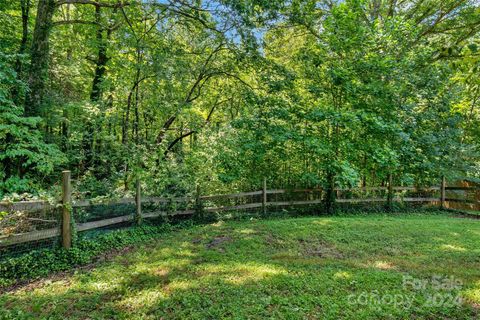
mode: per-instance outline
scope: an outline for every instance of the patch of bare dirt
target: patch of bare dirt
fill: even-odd
[[[201,238],[196,238],[192,240],[192,244],[197,244],[201,243],[203,239]]]
[[[302,250],[303,255],[312,257],[331,258],[342,259],[343,257],[341,252],[335,248],[335,246],[323,240],[319,239],[311,239],[307,240],[303,239],[299,239],[300,246]]]
[[[231,237],[222,235],[214,238],[209,241],[205,246],[208,249],[215,249],[219,251],[224,252],[224,248],[222,246],[226,243],[232,241],[232,239]]]
[[[285,241],[281,238],[273,234],[269,233],[265,235],[265,241],[269,246],[274,248],[276,249],[280,249],[285,247]]]

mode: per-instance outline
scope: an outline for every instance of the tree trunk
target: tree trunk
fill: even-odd
[[[107,41],[110,34],[110,30],[106,32],[108,33],[106,39],[104,37],[104,29],[101,25],[101,7],[97,5],[95,8],[95,21],[98,23],[96,35],[96,39],[98,47],[98,55],[96,61],[95,72],[93,80],[91,93],[90,96],[90,100],[93,102],[97,102],[101,100],[102,96],[102,90],[101,86],[106,70],[106,65],[109,59],[107,55]]]
[[[330,214],[334,213],[335,209],[335,201],[336,197],[335,188],[335,176],[334,172],[330,169],[328,169],[327,176],[327,185],[325,203],[325,208],[327,213]]]
[[[135,143],[137,146],[139,143],[139,123],[140,119],[139,114],[139,85],[137,85],[135,92],[135,98],[134,111],[135,115],[134,128],[133,126],[134,131]]]
[[[30,6],[30,0],[20,0],[22,16],[22,36],[18,53],[20,55],[24,54],[26,50],[28,37],[28,25]],[[15,71],[17,74],[17,79],[21,79],[23,78],[22,74],[23,68],[22,58],[19,56],[16,61],[15,67]],[[22,105],[22,98],[20,95],[20,91],[18,87],[14,87],[12,93],[13,98],[15,105]]]
[[[111,33],[110,28],[107,32],[106,40],[104,36],[105,28],[102,27],[101,6],[96,4],[95,9],[95,20],[97,24],[96,39],[98,48],[97,57],[95,64],[95,70],[90,97],[91,103],[96,104],[101,103],[102,97],[102,84],[106,70],[106,66],[109,60],[107,53],[107,41]],[[96,164],[96,145],[101,145],[102,142],[95,143],[96,134],[99,130],[98,125],[95,125],[94,121],[87,121],[85,133],[83,141],[83,145],[85,156],[85,161],[86,165],[95,168]],[[102,111],[99,121],[101,124],[103,116],[103,113]],[[97,136],[101,138],[101,134]]]
[[[22,36],[19,50],[18,52],[20,55],[25,53],[27,45],[28,35],[28,24],[29,16],[30,4],[30,0],[21,0],[20,3],[21,3],[22,21]],[[16,71],[19,78],[22,71],[22,62],[20,58],[21,57],[19,57],[16,62],[15,71]]]
[[[39,116],[41,111],[41,106],[43,101],[46,81],[48,74],[49,46],[49,37],[52,26],[52,20],[56,7],[55,0],[39,0],[38,5],[36,19],[33,36],[31,51],[31,63],[29,72],[28,81],[30,91],[27,95],[25,105],[25,116]]]
[[[63,111],[63,115],[61,131],[62,137],[61,150],[65,153],[68,149],[68,112],[66,108],[64,108]]]

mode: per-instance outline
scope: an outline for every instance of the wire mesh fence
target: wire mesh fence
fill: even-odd
[[[321,214],[325,212],[328,192],[320,188],[306,189],[284,189],[268,190],[265,183],[261,190],[220,195],[202,195],[198,192],[180,197],[146,197],[111,199],[98,202],[87,200],[73,202],[71,210],[71,217],[78,236],[92,238],[99,234],[131,226],[137,222],[136,218],[139,214],[144,220],[156,223],[193,218],[208,220],[224,218],[268,216],[283,212],[296,215],[307,213]],[[23,202],[11,204],[0,203],[0,260],[36,249],[59,246],[62,232],[62,205],[43,202]],[[445,184],[438,186],[420,188],[400,186],[363,187],[344,189],[338,188],[334,190],[335,205],[338,210],[343,211],[359,210],[368,211],[391,209],[391,204],[403,208],[418,208],[427,205],[439,207],[440,204],[457,203],[461,201],[473,203],[478,206],[480,191],[475,187],[450,187],[445,191]],[[63,214],[65,214],[65,205],[63,205]],[[136,205],[139,198],[140,206]]]
[[[461,185],[456,187],[446,187],[446,200],[449,208],[458,210],[473,211],[480,211],[480,189],[467,183],[461,183]]]
[[[58,246],[61,223],[59,208],[46,202],[30,202],[27,204],[3,204],[0,208],[1,217],[0,218],[0,260],[27,252],[32,250]],[[12,235],[22,235],[11,239]]]
[[[135,203],[116,203],[110,204],[95,204],[87,206],[77,207],[73,206],[73,216],[76,223],[84,223],[96,221],[123,216],[129,215],[135,212]]]

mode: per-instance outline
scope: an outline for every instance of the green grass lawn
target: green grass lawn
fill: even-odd
[[[182,230],[167,234],[147,245],[139,246],[119,255],[89,271],[79,271],[72,275],[45,281],[0,296],[0,318],[15,319],[231,319],[477,319],[480,313],[480,221],[454,218],[443,215],[404,215],[400,216],[374,216],[318,217],[224,222]]]

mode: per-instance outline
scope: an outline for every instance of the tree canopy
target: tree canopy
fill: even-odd
[[[425,185],[439,180],[442,175],[452,178],[479,177],[480,103],[480,2],[473,0],[295,0],[285,1],[247,0],[21,0],[0,2],[0,196],[25,192],[35,194],[52,188],[61,169],[71,169],[78,183],[78,191],[90,196],[127,192],[132,189],[134,180],[141,177],[150,193],[188,194],[199,184],[206,191],[247,190],[258,187],[266,176],[270,185],[279,187],[318,186],[333,190],[333,186],[382,185],[391,174],[398,183]]]

